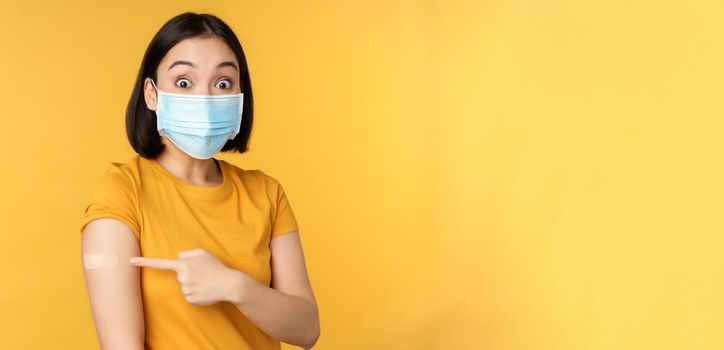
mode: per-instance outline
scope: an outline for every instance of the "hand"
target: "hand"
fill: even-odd
[[[204,249],[197,249],[178,252],[179,259],[168,259],[144,257],[133,257],[129,259],[132,265],[151,268],[172,270],[177,273],[177,278],[186,301],[194,305],[202,306],[211,305],[221,301],[226,301],[237,292],[233,290],[239,284],[234,282],[239,279],[239,274],[245,275],[240,271],[229,268],[219,259]]]

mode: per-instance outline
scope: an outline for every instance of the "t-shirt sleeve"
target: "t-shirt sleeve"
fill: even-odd
[[[298,229],[298,224],[286,194],[281,184],[275,178],[270,178],[272,184],[271,188],[273,192],[271,198],[275,198],[273,221],[272,225],[271,238],[273,238],[286,233],[290,233]]]
[[[108,168],[106,172],[96,183],[82,217],[80,224],[80,232],[90,222],[99,218],[114,218],[124,223],[129,227],[139,241],[140,239],[140,227],[137,215],[137,198],[132,182],[129,178],[117,165],[112,163]]]

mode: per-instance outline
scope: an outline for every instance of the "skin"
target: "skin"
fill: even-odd
[[[262,284],[242,271],[231,269],[210,253],[200,248],[179,252],[178,259],[162,259],[154,257],[141,257],[139,244],[129,227],[120,221],[112,218],[101,218],[93,221],[84,227],[82,253],[104,252],[118,254],[120,266],[111,270],[85,270],[91,305],[102,349],[143,349],[144,329],[140,281],[140,268],[170,269],[176,271],[180,289],[188,302],[195,305],[208,305],[220,302],[229,302],[267,334],[283,342],[309,349],[316,344],[320,331],[318,308],[307,273],[304,255],[298,230],[278,236],[270,241],[272,278],[271,287]],[[156,85],[160,91],[180,93],[213,95],[239,93],[241,89],[237,61],[232,51],[221,39],[214,37],[198,37],[184,40],[173,47],[159,64]],[[196,159],[186,154],[165,137],[161,138],[166,148],[157,159],[159,164],[180,179],[196,186],[217,186],[223,182],[223,175],[212,159]],[[156,92],[148,78],[144,82],[145,101],[149,109],[156,110]],[[173,64],[178,61],[185,61],[195,65]]]

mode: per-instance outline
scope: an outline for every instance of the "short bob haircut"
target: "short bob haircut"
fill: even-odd
[[[251,82],[246,59],[240,42],[230,27],[216,16],[209,14],[201,14],[186,12],[172,18],[163,25],[150,42],[146,50],[126,111],[126,129],[128,140],[135,151],[141,156],[148,158],[155,158],[162,152],[164,145],[161,141],[161,137],[157,129],[157,117],[154,111],[147,107],[144,96],[144,80],[148,77],[157,81],[156,71],[161,61],[172,47],[183,40],[194,37],[215,36],[223,40],[234,53],[239,64],[239,77],[241,92],[244,93],[242,119],[239,132],[235,138],[227,141],[220,151],[243,153],[247,151],[253,122],[253,98]]]

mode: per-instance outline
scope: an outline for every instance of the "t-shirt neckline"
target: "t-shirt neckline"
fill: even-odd
[[[178,188],[185,192],[198,197],[209,198],[217,198],[222,197],[228,194],[231,187],[231,181],[229,172],[225,161],[220,159],[212,158],[214,160],[218,163],[222,173],[223,179],[221,184],[214,186],[200,186],[189,183],[177,177],[157,162],[157,159],[153,158],[150,159],[141,157],[143,159],[157,172],[170,181]]]

